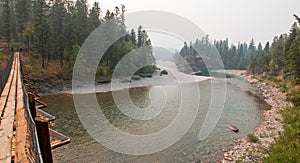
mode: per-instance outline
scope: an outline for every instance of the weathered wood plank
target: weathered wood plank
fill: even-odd
[[[14,66],[12,70],[10,75],[12,75],[12,81],[10,86],[9,93],[7,96],[8,98],[6,102],[5,107],[3,111],[3,115],[1,121],[1,133],[0,140],[1,144],[0,157],[0,161],[3,162],[11,163],[12,157],[12,148],[13,128],[14,118],[15,114],[16,104],[16,96],[17,82],[18,68],[17,59],[17,55],[15,55],[14,60]]]
[[[4,88],[1,94],[0,101],[0,116],[1,116],[4,110],[4,106],[5,107],[8,96],[12,82],[13,80],[12,81],[14,70],[13,72],[11,69],[10,74],[8,78],[7,83],[6,83]],[[15,64],[15,62],[13,62],[12,66],[12,70],[14,68]]]
[[[16,118],[15,126],[16,130],[15,141],[15,147],[14,162],[17,163],[25,163],[29,162],[26,155],[26,136],[28,133],[28,126],[27,121],[25,117],[25,110],[23,98],[24,94],[23,93],[23,88],[21,80],[21,76],[20,73],[18,73],[17,90],[17,94],[16,99],[17,97],[16,114]],[[20,69],[20,62],[18,62],[18,72],[22,71]]]

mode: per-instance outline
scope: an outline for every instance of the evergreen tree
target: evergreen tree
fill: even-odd
[[[88,26],[88,13],[87,0],[77,0],[75,6],[75,24],[76,30],[75,28],[76,35],[76,39],[75,37],[76,43],[76,44],[81,45],[82,45],[84,41],[87,37],[89,35]]]
[[[271,43],[267,42],[264,48],[265,53],[266,52],[269,52],[270,48],[270,44]]]
[[[63,35],[63,31],[64,27],[66,24],[67,14],[67,10],[65,7],[65,2],[62,0],[55,0],[53,5],[51,8],[51,14],[50,21],[52,33],[51,31],[51,45],[52,53],[56,55],[53,56],[53,59],[55,59],[59,58],[60,60],[60,64],[63,65],[64,44]]]
[[[261,42],[259,42],[257,49],[260,53],[263,49]]]
[[[133,45],[136,46],[137,45],[136,34],[134,28],[133,30],[132,28],[130,37]]]
[[[138,49],[140,47],[144,44],[144,37],[143,39],[144,36],[143,35],[142,26],[140,26],[138,28],[138,32],[137,45]]]
[[[96,1],[93,5],[92,9],[90,11],[88,20],[89,24],[89,31],[91,32],[98,27],[101,23],[100,17],[101,9],[99,6],[99,3],[97,2]]]
[[[3,8],[2,12],[3,18],[3,34],[7,40],[8,41],[8,45],[6,46],[10,47],[11,35],[11,12],[10,8],[11,9],[9,0],[3,0]]]
[[[286,71],[285,75],[288,77],[292,78],[293,82],[300,83],[300,68],[299,70],[300,64],[300,49],[299,44],[300,46],[300,40],[299,29],[297,25],[298,24],[294,24],[291,30],[291,31],[290,35],[289,35],[285,45],[285,57]]]
[[[32,3],[31,0],[16,0],[15,3],[15,8],[17,24],[18,36],[20,39],[20,41],[25,41],[23,40],[23,36],[22,34],[26,27],[26,25],[25,24],[30,21],[31,17],[31,7]]]
[[[46,68],[47,64],[47,60],[49,56],[49,46],[50,42],[49,41],[51,36],[50,32],[50,28],[49,24],[47,20],[49,11],[49,7],[44,0],[37,0],[35,4],[35,15],[36,13],[35,20],[35,43],[37,51],[42,57],[42,67],[45,68]]]

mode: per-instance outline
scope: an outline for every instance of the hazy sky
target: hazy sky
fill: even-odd
[[[101,0],[88,0],[90,5],[91,4],[96,1],[99,3],[104,15],[107,9],[113,10],[115,6],[125,5],[128,13],[131,12],[145,10],[160,10],[175,13],[184,17],[190,20],[199,26],[205,33],[210,35],[211,38],[220,39],[229,38],[229,42],[236,43],[239,41],[245,42],[249,42],[253,37],[257,45],[260,41],[264,43],[272,40],[274,36],[288,32],[294,20],[292,15],[295,13],[300,15],[300,0],[178,0],[174,1],[160,0]]]

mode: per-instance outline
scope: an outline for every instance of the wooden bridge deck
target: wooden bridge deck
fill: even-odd
[[[21,61],[19,52],[15,52],[12,65],[8,79],[4,87],[0,97],[0,163],[10,163],[14,162],[19,163],[39,162],[52,163],[52,159],[51,148],[55,148],[70,143],[70,139],[62,134],[48,128],[48,123],[56,118],[55,117],[39,109],[47,106],[45,103],[35,98],[35,94],[28,90],[28,89],[23,82],[23,78],[21,70],[22,68],[23,72],[25,67],[21,68]],[[50,142],[50,135],[58,140],[54,142]],[[42,117],[36,117],[37,111]],[[37,107],[34,102],[41,103]]]
[[[26,158],[25,151],[26,141],[27,125],[25,116],[24,111],[23,88],[21,80],[21,75],[19,53],[15,53],[11,71],[6,84],[1,95],[0,100],[0,112],[1,116],[0,123],[0,142],[1,146],[0,151],[0,162],[7,163],[11,163],[14,158],[14,162],[27,162],[28,159]]]

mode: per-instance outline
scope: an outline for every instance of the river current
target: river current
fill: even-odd
[[[130,134],[140,135],[149,134],[162,130],[171,123],[177,116],[180,107],[184,107],[184,109],[192,108],[193,102],[180,106],[178,102],[182,97],[182,89],[192,89],[196,84],[199,89],[200,95],[197,115],[195,115],[195,120],[185,135],[179,139],[175,144],[161,151],[151,154],[136,156],[115,152],[95,141],[91,135],[86,131],[77,115],[72,95],[68,94],[51,95],[43,97],[43,101],[49,105],[46,111],[55,116],[56,120],[50,125],[51,128],[59,131],[71,138],[71,143],[62,147],[53,150],[53,156],[56,162],[199,162],[216,162],[222,158],[223,154],[229,147],[233,146],[233,138],[238,138],[246,135],[252,131],[261,121],[263,110],[268,107],[259,96],[258,90],[241,78],[233,76],[229,78],[215,78],[207,80],[190,83],[185,83],[180,85],[173,83],[161,85],[148,86],[104,92],[96,93],[98,104],[107,119],[114,126],[123,132]],[[114,95],[121,95],[128,92],[132,103],[141,109],[145,108],[151,104],[150,96],[155,97],[161,94],[162,89],[167,99],[155,99],[163,101],[164,106],[160,113],[152,119],[146,120],[136,120],[122,113],[114,101]],[[216,92],[212,95],[212,83],[214,83],[214,90],[219,91],[218,86],[221,86],[226,81],[226,91],[224,107],[220,118],[216,126],[210,135],[205,140],[199,140],[198,135],[206,115],[211,104],[212,99],[224,98],[223,94]],[[237,133],[233,132],[226,125],[235,125],[241,130]],[[131,107],[129,101],[124,100],[121,107]],[[193,99],[192,94],[185,94],[185,99]],[[85,115],[91,118],[96,115],[91,112]],[[88,97],[90,94],[81,94],[82,98]],[[115,141],[113,137],[108,141]]]

